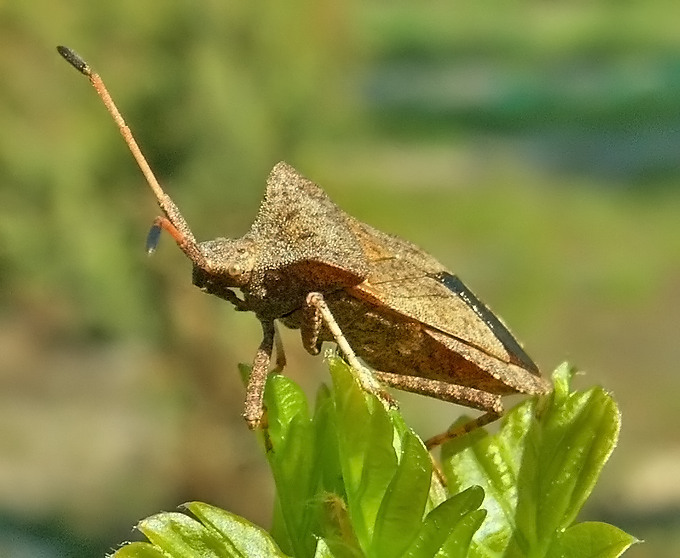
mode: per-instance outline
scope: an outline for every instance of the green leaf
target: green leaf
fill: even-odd
[[[489,554],[503,551],[512,535],[517,501],[517,479],[520,460],[524,452],[524,434],[529,426],[533,410],[533,402],[525,402],[505,415],[504,426],[496,436],[490,437],[484,429],[473,430],[469,435],[452,440],[442,448],[442,466],[449,482],[449,490],[454,493],[476,485],[480,486],[484,489],[485,497],[483,506],[488,512],[483,531],[483,538],[480,533],[475,539],[475,546],[483,544]],[[469,420],[464,417],[461,422]]]
[[[345,488],[342,476],[342,470],[338,450],[338,437],[335,405],[330,391],[327,386],[322,385],[317,394],[313,423],[316,449],[314,467],[320,474],[320,491],[331,494],[335,494],[344,499],[345,495]]]
[[[446,444],[442,452],[444,469],[454,492],[476,484],[482,486],[486,494],[483,506],[489,513],[473,540],[470,557],[487,557],[501,554],[506,557],[545,556],[551,546],[573,522],[593,487],[606,461],[616,444],[620,423],[620,415],[612,398],[601,387],[570,393],[570,381],[573,371],[563,364],[554,374],[555,392],[538,406],[536,399],[525,401],[507,414],[498,433],[492,436],[481,430]]]
[[[482,524],[486,516],[485,510],[478,510],[463,516],[459,522],[450,531],[442,547],[435,556],[437,558],[464,558],[469,556],[471,542],[474,535]]]
[[[581,558],[616,558],[632,545],[639,542],[636,538],[609,524],[596,522],[584,522],[570,527],[558,536],[547,554],[547,558],[561,558],[567,556],[577,556]]]
[[[422,442],[413,433],[406,431],[403,438],[401,458],[396,471],[384,495],[376,519],[372,544],[374,555],[401,556],[420,529],[427,499],[432,475],[432,461]]]
[[[313,457],[315,444],[314,433],[305,397],[298,385],[282,375],[273,374],[268,377],[265,393],[265,404],[267,408],[268,428],[265,434],[265,445],[267,456],[277,488],[277,504],[278,511],[275,516],[276,524],[272,531],[278,543],[287,551],[297,556],[312,556],[317,543],[312,534],[315,529],[314,523],[317,514],[310,504],[317,490],[321,474],[314,465]]]
[[[333,358],[330,363],[334,387],[319,389],[314,416],[310,416],[305,396],[291,380],[276,374],[268,378],[265,394],[268,428],[262,437],[277,488],[272,536],[244,520],[206,504],[191,503],[186,506],[196,519],[181,513],[158,514],[141,522],[139,527],[151,543],[132,543],[116,551],[115,558],[207,558],[284,556],[284,551],[299,558],[354,558],[392,556],[411,558],[525,558],[616,558],[637,540],[617,528],[601,523],[572,524],[617,441],[619,413],[611,398],[600,388],[574,392],[569,389],[573,371],[563,365],[554,374],[555,391],[542,399],[529,399],[508,412],[495,436],[480,428],[443,446],[443,466],[451,495],[432,476],[431,457],[395,409],[387,411],[378,399],[362,391],[345,362]]]
[[[333,554],[339,558],[362,558],[364,554],[354,532],[352,521],[347,508],[345,500],[340,495],[328,493],[324,500],[324,511],[321,530],[326,545],[332,550]]]
[[[191,502],[183,506],[199,519],[204,526],[210,528],[222,538],[228,547],[234,551],[236,556],[245,557],[269,556],[274,557],[278,556],[282,557],[286,555],[281,552],[269,534],[265,531],[242,518],[214,506],[199,502]]]
[[[370,549],[375,521],[385,492],[397,469],[397,457],[393,443],[394,429],[387,412],[377,398],[368,395],[360,388],[344,362],[339,359],[332,359],[329,364],[334,386],[333,391],[338,440],[337,446],[349,511],[357,537],[363,549]]]
[[[314,421],[316,437],[316,446],[315,467],[322,478],[315,499],[321,502],[319,522],[319,533],[334,555],[340,558],[359,558],[364,556],[354,530],[353,524],[348,511],[337,442],[338,438],[335,408],[331,392],[326,386],[322,386],[318,393]]]
[[[114,553],[114,558],[238,558],[267,556],[272,557],[285,557],[267,533],[244,519],[207,504],[194,502],[185,505],[186,509],[193,513],[199,521],[179,512],[160,513],[141,521],[137,528],[149,539],[150,543],[134,543],[124,546]]]
[[[444,551],[444,555],[467,556],[471,539],[486,515],[486,511],[478,509],[484,499],[484,493],[480,486],[473,486],[443,502],[427,515],[417,535],[403,556],[408,558],[431,557]]]
[[[326,543],[322,538],[318,542],[314,556],[314,558],[336,558]]]
[[[168,555],[152,544],[145,542],[134,542],[132,543],[126,544],[119,549],[114,553],[112,558],[168,558]]]
[[[213,531],[202,525],[197,521],[179,512],[164,512],[147,518],[141,521],[137,527],[155,546],[176,558],[193,557],[198,555],[202,558],[213,558],[237,556],[234,546],[228,541],[223,540]]]

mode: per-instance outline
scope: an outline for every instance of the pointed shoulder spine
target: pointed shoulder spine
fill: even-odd
[[[293,167],[284,161],[279,161],[272,169],[267,180],[267,185],[290,180],[290,178],[299,180],[303,178],[301,174]]]

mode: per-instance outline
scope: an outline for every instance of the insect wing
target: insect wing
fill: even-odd
[[[445,271],[430,275],[431,278],[441,283],[462,300],[479,316],[502,344],[508,353],[524,368],[538,374],[538,368],[511,333],[498,317],[485,306],[464,284],[457,276]]]
[[[425,325],[455,338],[503,362],[517,365],[535,375],[539,375],[538,369],[505,326],[460,280],[435,259],[407,241],[381,232],[355,220],[353,228],[366,253],[369,269],[366,281],[352,289],[356,294],[407,316]]]

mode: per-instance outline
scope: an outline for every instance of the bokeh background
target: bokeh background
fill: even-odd
[[[628,552],[631,557],[680,555],[680,433],[678,428],[680,283],[680,10],[676,2],[398,1],[293,0],[168,2],[36,0],[0,3],[0,532],[0,556],[97,557],[134,535],[130,528],[143,516],[195,499],[214,503],[267,526],[273,490],[259,447],[240,419],[243,394],[235,364],[251,359],[260,338],[258,322],[190,286],[190,264],[167,237],[153,259],[144,255],[144,238],[157,209],[133,161],[89,84],[55,54],[56,44],[73,46],[102,74],[160,180],[173,195],[199,239],[243,235],[254,217],[269,169],[283,158],[320,184],[341,207],[362,220],[415,241],[448,265],[508,322],[546,373],[566,359],[585,371],[578,385],[601,384],[614,393],[624,414],[621,440],[582,518],[610,521],[648,541]],[[462,409],[414,397],[400,397],[407,419],[426,437],[453,420]],[[327,378],[323,362],[302,352],[296,332],[284,332],[290,374],[311,393]]]

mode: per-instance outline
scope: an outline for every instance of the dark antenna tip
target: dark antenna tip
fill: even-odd
[[[154,253],[158,245],[162,231],[162,227],[158,224],[154,222],[149,231],[146,241],[146,250],[149,255]]]
[[[92,73],[90,68],[81,56],[71,49],[65,46],[56,46],[57,50],[62,57],[81,73],[89,77]]]

